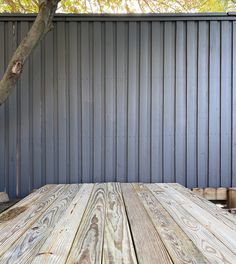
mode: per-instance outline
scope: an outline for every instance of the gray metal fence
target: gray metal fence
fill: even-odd
[[[236,184],[236,17],[232,15],[212,14],[213,15],[133,16],[56,16],[54,29],[34,52],[25,66],[23,75],[7,103],[0,107],[0,190],[6,189],[12,197],[27,195],[31,189],[50,183],[98,182],[107,181],[178,182],[189,187],[223,186],[228,187]],[[10,56],[22,37],[26,34],[34,18],[33,16],[2,16],[0,18],[0,75],[2,75]]]

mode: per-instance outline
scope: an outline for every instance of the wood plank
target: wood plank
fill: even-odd
[[[0,219],[0,232],[2,232],[4,226],[6,226],[13,223],[15,220],[18,221],[17,219],[21,218],[21,215],[19,218],[20,213],[24,211],[25,212],[26,212],[28,207],[29,209],[31,205],[32,207],[32,204],[37,202],[42,198],[42,194],[44,194],[56,188],[56,185],[46,185],[39,189],[35,192],[32,193],[20,201],[9,209],[5,211],[1,214]],[[20,210],[18,209],[21,208]],[[27,209],[25,210],[22,209]],[[14,212],[15,210],[15,214]]]
[[[207,259],[213,263],[235,263],[236,259],[236,255],[230,250],[202,225],[192,216],[180,205],[166,192],[164,188],[158,187],[161,185],[152,184],[154,185],[148,184],[147,186],[162,205],[169,213],[174,218],[176,222],[183,230]]]
[[[210,200],[216,200],[216,188],[204,188],[203,195],[205,199]]]
[[[101,263],[102,259],[102,253],[104,230],[105,218],[106,192],[106,188],[107,188],[105,184],[96,184],[90,198],[89,203],[76,236],[66,263]]]
[[[1,235],[0,242],[0,255],[2,255],[10,246],[16,240],[28,229],[47,208],[63,191],[63,185],[46,185],[35,192],[31,194],[22,200],[0,215],[0,231]]]
[[[197,194],[203,197],[203,188],[194,188],[193,187],[192,192]]]
[[[181,264],[186,263],[209,263],[207,260],[178,225],[170,215],[157,200],[155,197],[145,185],[141,184],[133,184],[135,190],[140,200],[144,206],[148,213],[165,246],[171,256],[172,262]]]
[[[62,219],[61,219],[53,230],[53,231],[39,250],[36,255],[34,259],[31,263],[65,263],[69,252],[72,245],[73,241],[82,219],[85,210],[91,194],[93,188],[93,184],[83,184],[80,189],[78,193],[72,201],[70,205],[65,212]]]
[[[236,252],[236,231],[233,230],[229,227],[220,221],[218,220],[217,216],[212,215],[206,210],[205,210],[198,205],[192,201],[188,199],[180,192],[171,187],[170,185],[166,184],[162,184],[161,187],[165,189],[165,192],[171,196],[179,205],[180,206],[184,205],[184,209],[204,226],[214,235],[228,247],[232,252]]]
[[[59,220],[62,216],[79,190],[79,184],[72,184],[65,187],[62,194],[58,197],[56,201],[45,211],[43,215],[39,217],[35,223],[16,241],[12,245],[7,252],[3,254],[0,258],[0,263],[30,263],[39,249],[55,227]]]
[[[137,263],[135,252],[128,223],[121,191],[120,183],[108,183],[107,186],[106,207],[105,226],[104,234],[103,255],[103,263],[108,263],[112,264],[121,263],[127,264],[132,263]]]
[[[233,208],[231,209],[236,208],[236,189],[235,187],[233,188],[229,188],[228,191],[228,196],[227,205],[229,209]]]
[[[234,216],[226,211],[221,209],[211,202],[198,195],[195,195],[197,194],[190,191],[190,190],[178,184],[171,184],[172,187],[179,191],[189,199],[200,206],[204,209],[206,210],[214,216],[218,218],[221,222],[225,224],[233,230],[236,231],[236,220]]]
[[[145,210],[139,200],[131,184],[121,184],[124,200],[129,221],[138,260],[138,262],[143,264],[158,263],[173,263],[159,235],[152,223]]]
[[[227,188],[221,187],[222,188],[217,188],[216,191],[216,200],[227,200]]]

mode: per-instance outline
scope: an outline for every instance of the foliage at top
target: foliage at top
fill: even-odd
[[[57,13],[175,13],[182,12],[184,13],[189,12],[223,12],[236,11],[236,0],[166,0],[61,0],[58,6]],[[5,12],[10,13],[38,13],[38,0],[0,0],[0,12],[3,13]]]

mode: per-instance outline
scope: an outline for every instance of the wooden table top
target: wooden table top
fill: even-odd
[[[236,217],[215,206],[215,205],[178,184],[133,184],[108,183],[104,184],[91,184],[47,185],[28,196],[0,215],[0,263],[79,263],[83,264],[96,263],[136,263],[147,264],[158,263],[162,264],[169,263],[236,263]]]

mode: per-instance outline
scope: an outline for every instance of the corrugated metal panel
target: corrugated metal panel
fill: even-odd
[[[155,17],[131,17],[129,22],[110,16],[99,20],[95,15],[94,20],[78,17],[59,16],[59,20],[55,22],[55,27],[35,50],[25,66],[22,77],[7,103],[0,107],[0,190],[6,189],[12,197],[27,195],[30,190],[48,183],[118,181],[165,182],[178,182],[189,187],[223,186],[228,187],[236,184],[236,101],[235,74],[236,60],[234,47],[236,47],[236,23],[233,16],[227,21],[228,16],[222,14],[218,16],[203,16],[170,17],[163,16]],[[5,21],[2,16],[0,20],[0,74],[2,74],[12,52],[31,25],[33,17],[8,17]]]

